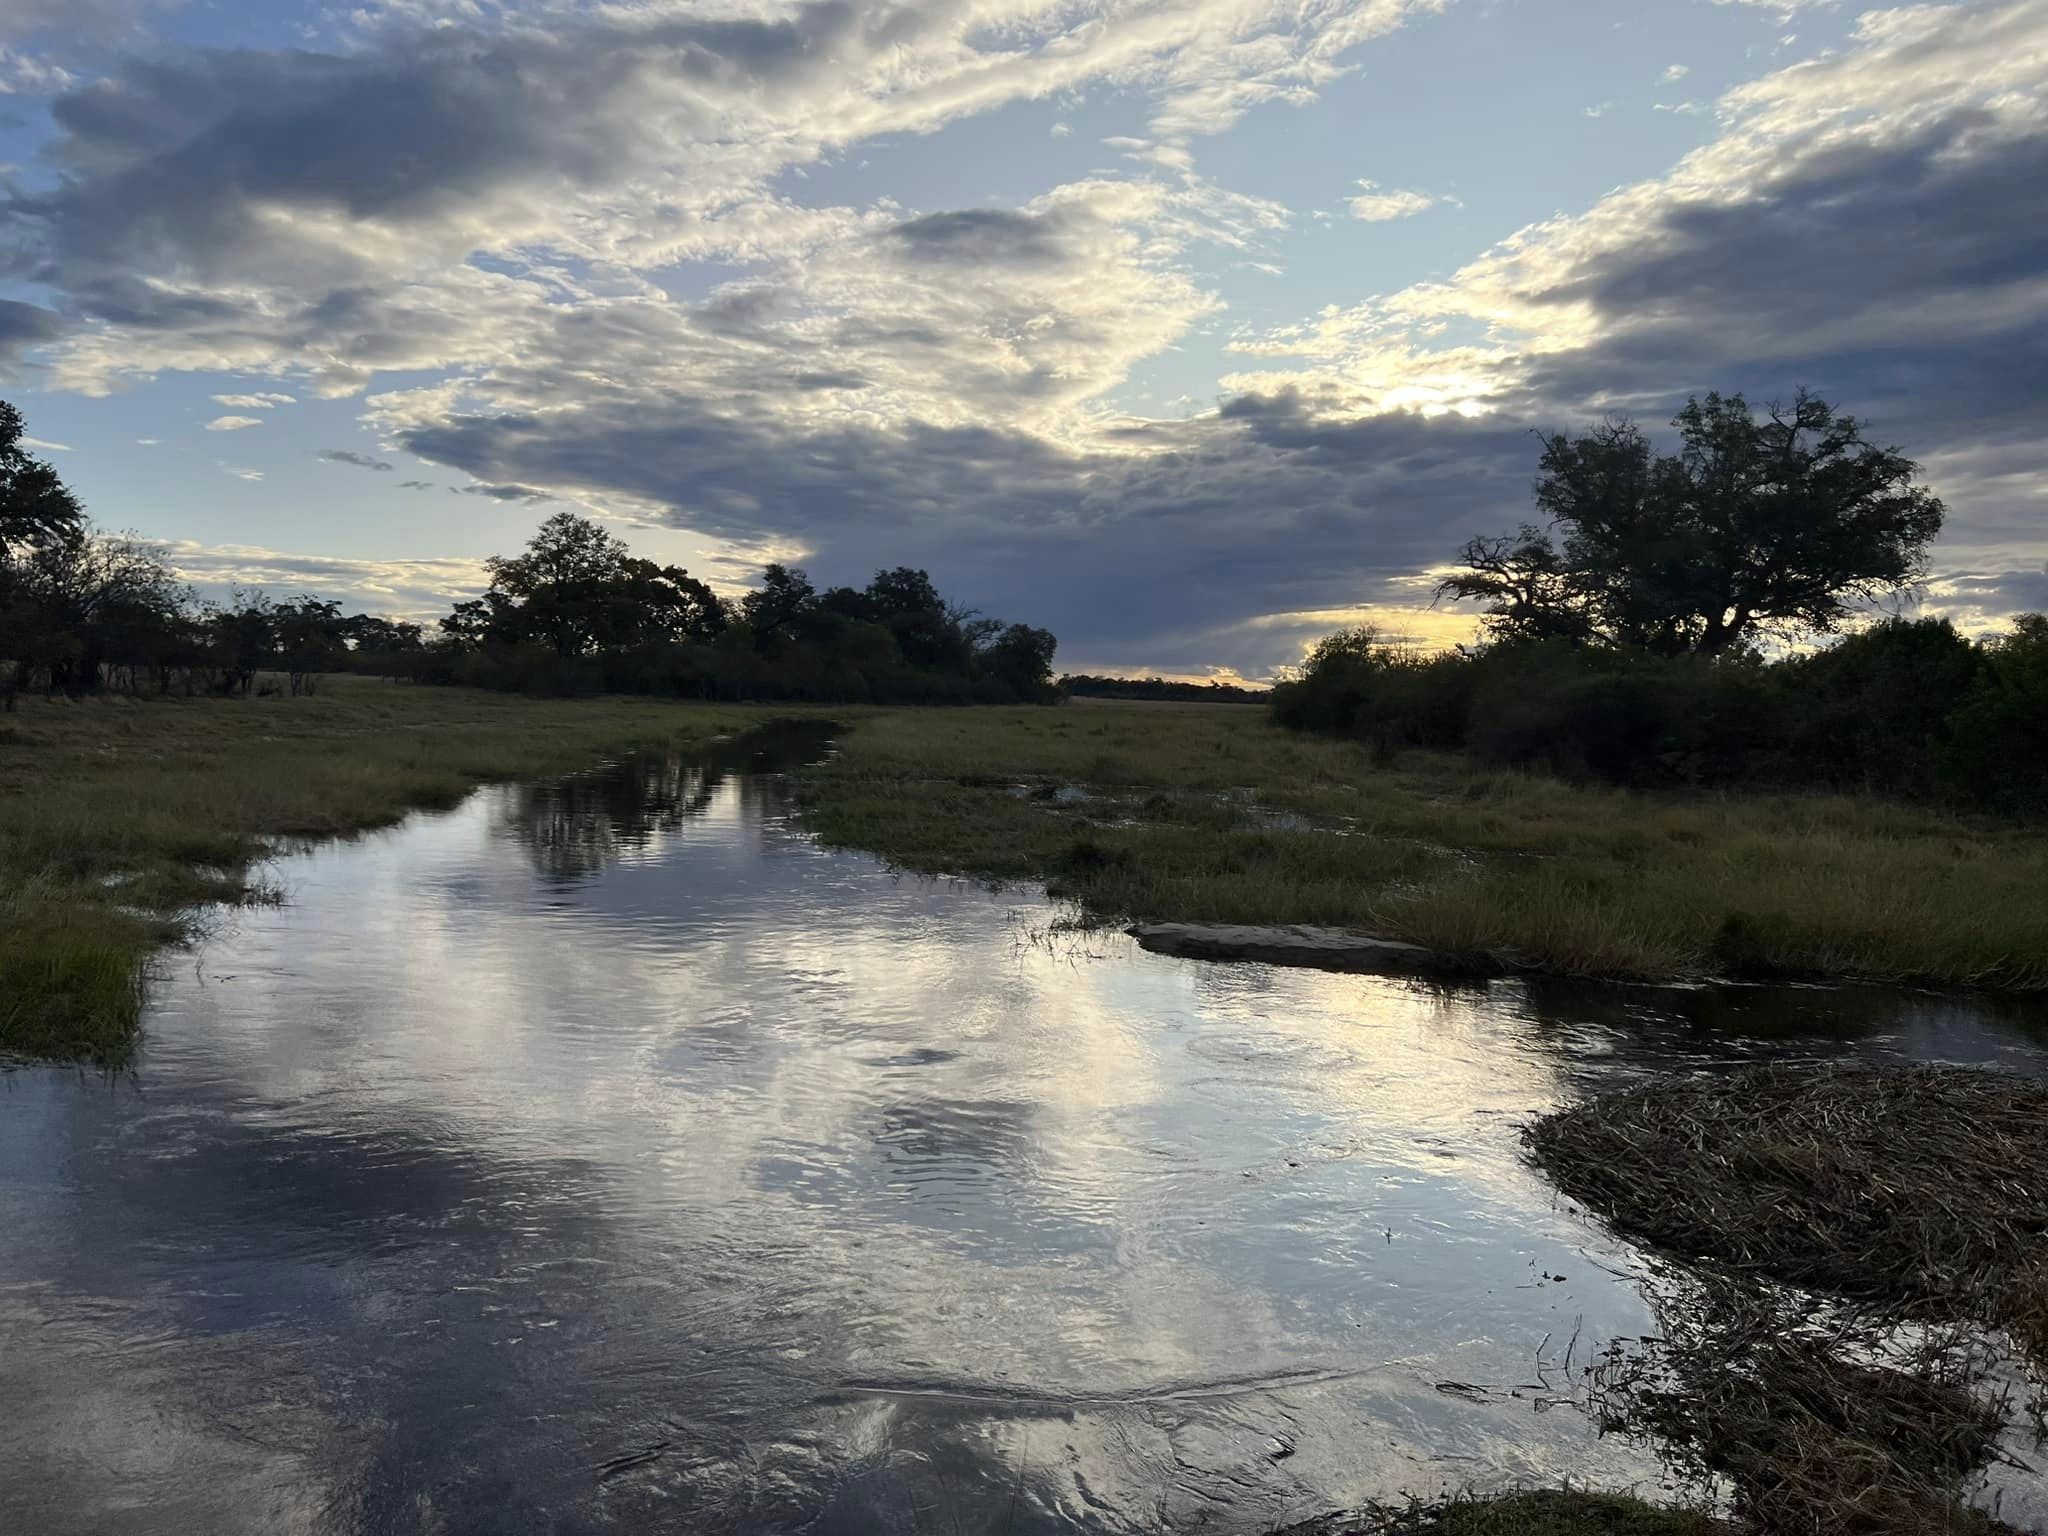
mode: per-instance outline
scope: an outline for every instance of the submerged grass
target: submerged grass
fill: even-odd
[[[1729,1536],[1734,1528],[1706,1514],[1688,1509],[1654,1505],[1627,1495],[1581,1490],[1534,1490],[1484,1496],[1457,1496],[1432,1502],[1379,1510],[1364,1516],[1315,1521],[1289,1528],[1279,1536]]]
[[[1042,880],[1101,918],[1321,924],[1359,928],[1464,955],[1506,950],[1534,969],[1568,975],[1649,979],[1708,975],[1836,977],[2019,989],[2048,987],[2048,835],[1868,798],[1833,795],[1653,795],[1478,768],[1462,760],[1414,754],[1388,766],[1359,744],[1283,731],[1243,706],[1083,701],[1062,709],[991,709],[856,714],[837,757],[803,776],[809,820],[829,841],[876,850],[908,870]]]
[[[1595,1373],[1595,1400],[1606,1425],[1664,1442],[1690,1472],[1731,1483],[1736,1511],[1755,1530],[1804,1536],[2003,1531],[2007,1527],[1961,1502],[1967,1479],[1994,1458],[2012,1417],[2001,1334],[2041,1378],[2048,1355],[2048,1087],[2012,1075],[1958,1068],[1778,1065],[1704,1078],[1669,1080],[1593,1100],[1539,1120],[1525,1132],[1531,1157],[1562,1189],[1596,1210],[1617,1232],[1686,1264],[1655,1294],[1663,1336],[1614,1351]]]
[[[256,895],[251,875],[271,836],[343,834],[389,822],[415,806],[449,804],[483,780],[567,771],[630,748],[694,743],[763,720],[759,711],[634,700],[544,701],[462,690],[416,688],[367,679],[334,678],[312,697],[149,701],[21,702],[19,712],[0,721],[0,1051],[118,1065],[133,1048],[148,958],[160,945],[183,936],[199,904]]]
[[[1942,1067],[1778,1065],[1653,1085],[1593,1100],[1538,1121],[1526,1133],[1531,1156],[1561,1189],[1600,1212],[1620,1234],[1684,1258],[1707,1257],[1726,1273],[1790,1285],[1850,1301],[1881,1318],[2002,1328],[2042,1368],[2048,1371],[2048,1087],[2007,1073]]]

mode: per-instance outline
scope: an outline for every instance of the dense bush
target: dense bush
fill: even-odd
[[[2048,810],[2048,619],[2027,615],[2007,634],[1982,643],[1962,637],[1946,619],[1885,620],[1821,650],[1768,661],[1753,653],[1661,655],[1554,639],[1503,643],[1424,658],[1384,643],[1370,630],[1350,630],[1323,640],[1297,675],[1272,691],[1275,720],[1293,728],[1357,736],[1379,748],[1413,745],[1463,750],[1484,762],[1627,784],[1814,786],[1944,799],[2014,811]]]

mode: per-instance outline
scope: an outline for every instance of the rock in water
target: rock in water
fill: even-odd
[[[1161,954],[1212,960],[1245,960],[1346,971],[1438,975],[1493,974],[1506,968],[1495,958],[1454,956],[1417,945],[1334,928],[1300,925],[1273,926],[1174,922],[1137,923],[1126,930],[1142,948]]]

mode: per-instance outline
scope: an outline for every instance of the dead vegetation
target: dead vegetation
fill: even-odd
[[[1731,1487],[1735,1513],[1754,1530],[1814,1536],[2007,1530],[1962,1499],[1973,1476],[1995,1458],[2016,1410],[2000,1334],[2038,1375],[2048,1364],[2048,1088],[2005,1073],[1928,1067],[1775,1066],[1621,1092],[1545,1118],[1525,1133],[1532,1157],[1562,1189],[1601,1213],[1616,1232],[1680,1261],[1654,1296],[1663,1336],[1612,1349],[1592,1374],[1592,1400],[1606,1428],[1661,1440],[1684,1472]]]
[[[2048,1087],[2006,1073],[1934,1067],[1778,1065],[1643,1088],[1601,1098],[1537,1122],[1526,1135],[1533,1158],[1561,1189],[1601,1213],[1617,1233],[1683,1259],[1707,1258],[1726,1273],[1775,1281],[1858,1304],[1873,1317],[2004,1328],[2038,1365],[2048,1362]]]

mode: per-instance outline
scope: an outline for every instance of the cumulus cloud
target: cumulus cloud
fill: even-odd
[[[232,432],[257,427],[263,424],[261,418],[237,415],[222,415],[205,423],[205,430],[215,432]]]
[[[245,409],[269,410],[278,405],[295,403],[295,397],[288,394],[274,393],[256,393],[252,394],[217,394],[210,397],[218,404],[229,407]]]

